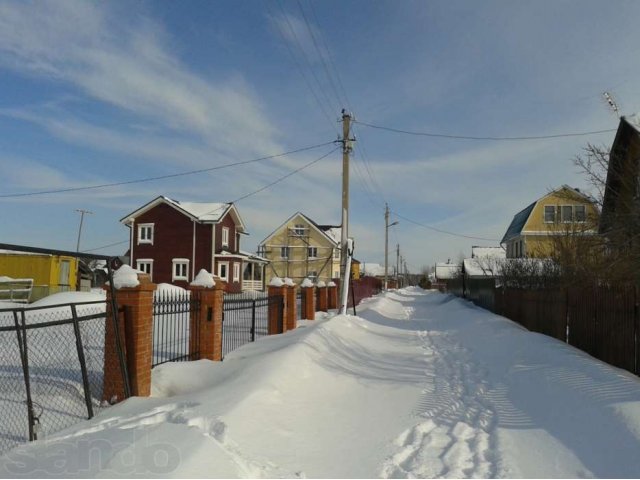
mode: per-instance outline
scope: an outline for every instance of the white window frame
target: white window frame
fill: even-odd
[[[228,281],[229,277],[229,262],[218,262],[218,277],[224,281]],[[222,270],[222,266],[225,266],[225,274],[223,277],[221,270]]]
[[[154,259],[145,258],[143,259],[136,259],[136,269],[143,272],[148,273],[152,281],[153,279],[153,265]],[[149,267],[148,272],[143,268],[142,267],[141,269],[142,265],[148,265]]]
[[[227,227],[222,227],[222,246],[229,246],[229,228]]]
[[[318,278],[318,272],[314,270],[315,271],[309,271],[307,275],[308,278],[312,280],[314,280]]]
[[[563,223],[573,223],[574,221],[574,210],[573,205],[562,205],[559,207],[560,213],[560,221]],[[565,220],[564,215],[565,209],[569,209],[571,213],[571,219],[569,220]]]
[[[313,259],[319,258],[318,257],[318,247],[309,246],[311,247],[307,247],[308,251],[308,258]]]
[[[144,223],[142,224],[138,224],[137,237],[137,244],[149,244],[153,245],[154,241],[154,223]],[[143,238],[143,231],[149,230],[149,238]]]
[[[240,282],[240,263],[235,262],[234,264],[233,262],[233,282]]]
[[[336,260],[340,259],[340,250],[339,248],[335,248],[333,251],[333,258]]]
[[[289,259],[290,253],[290,248],[287,246],[281,246],[280,249],[280,258],[285,259]],[[284,253],[285,255],[282,254]]]
[[[549,224],[555,223],[557,216],[557,210],[555,205],[544,205],[543,210],[543,219],[544,223]],[[547,208],[552,208],[553,210],[553,220],[549,221],[546,214],[547,212]]]
[[[189,259],[183,258],[173,258],[172,261],[172,281],[189,281],[189,263],[190,263]],[[179,265],[185,267],[184,271],[185,275],[180,275],[176,274],[176,267]]]
[[[304,224],[295,224],[293,228],[293,234],[299,236],[304,236],[305,234],[306,228]]]

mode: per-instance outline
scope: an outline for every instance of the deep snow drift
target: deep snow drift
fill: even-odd
[[[556,340],[524,330],[516,324],[447,295],[408,288],[368,300],[360,308],[358,317],[340,316],[302,323],[296,331],[260,340],[230,353],[222,363],[203,361],[162,365],[153,371],[153,399],[133,398],[48,439],[15,449],[0,460],[0,475],[26,476],[317,477],[636,477],[640,475],[640,381],[634,376],[604,364]]]

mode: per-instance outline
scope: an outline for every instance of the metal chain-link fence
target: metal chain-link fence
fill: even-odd
[[[26,308],[0,309],[0,424],[0,454],[25,441],[40,439],[88,418],[109,405],[104,391],[121,391],[122,375],[116,357],[113,362],[115,366],[111,375],[105,375],[108,350],[115,351],[115,337],[107,338],[106,334],[108,323],[105,301]]]

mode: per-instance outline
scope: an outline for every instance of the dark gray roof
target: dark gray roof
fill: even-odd
[[[514,216],[512,221],[507,230],[500,243],[504,243],[516,236],[520,234],[529,217],[531,212],[535,206],[537,201],[532,203],[524,209],[519,212]]]

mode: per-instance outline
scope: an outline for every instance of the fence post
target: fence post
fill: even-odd
[[[311,285],[312,286],[305,286],[301,287],[302,294],[304,297],[304,301],[302,302],[304,306],[304,310],[302,313],[302,318],[310,320],[315,320],[315,301],[316,297],[315,290],[315,286]]]
[[[268,307],[268,335],[284,333],[284,329],[286,328],[284,320],[287,308],[284,282],[279,277],[273,277],[269,286],[268,287],[268,294],[269,298]],[[282,302],[273,300],[273,297],[278,297],[282,299]]]
[[[205,286],[192,283],[188,288],[191,293],[191,300],[199,302],[199,311],[196,319],[189,323],[196,328],[190,329],[190,344],[196,344],[199,351],[199,358],[215,361],[222,361],[222,325],[223,303],[225,284],[221,281],[215,281],[214,285]]]
[[[327,309],[338,309],[338,289],[336,283],[331,280],[327,285],[327,298],[328,296],[327,305]]]
[[[151,383],[153,312],[153,293],[157,286],[151,282],[149,275],[142,273],[137,273],[130,267],[124,265],[114,275],[113,280],[118,290],[118,304],[128,312],[124,320],[124,328],[120,328],[121,336],[125,336],[122,343],[125,347],[127,364],[132,396],[149,396]],[[112,293],[111,286],[104,286],[107,293],[107,314],[105,334],[105,351],[103,400],[112,402],[122,400],[124,396],[124,385],[115,347],[115,332],[112,319],[108,317],[114,314],[119,317],[119,312],[111,312],[110,301]],[[117,286],[125,276],[133,281],[132,286]],[[118,317],[119,322],[123,321]]]
[[[297,313],[296,290],[295,283],[289,278],[284,278],[285,288],[285,301],[286,305],[284,315],[284,331],[293,330],[297,328]]]
[[[328,299],[326,283],[323,280],[318,281],[316,286],[317,294],[317,310],[320,311],[327,312],[328,308]]]

